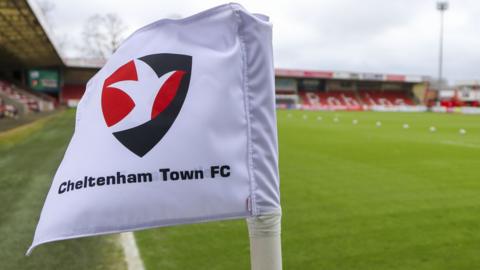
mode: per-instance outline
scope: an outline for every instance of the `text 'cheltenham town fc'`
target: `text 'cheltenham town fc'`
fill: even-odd
[[[74,181],[70,180],[61,183],[58,189],[58,194],[63,194],[63,193],[81,189],[103,186],[138,183],[147,183],[153,181],[153,174],[148,172],[140,173],[123,174],[117,171],[114,175],[96,177],[86,176],[81,180]],[[211,166],[207,169],[183,170],[172,170],[168,168],[162,168],[158,170],[160,176],[159,180],[164,181],[193,180],[210,179],[227,178],[231,175],[230,166],[226,165],[214,165],[216,166]]]

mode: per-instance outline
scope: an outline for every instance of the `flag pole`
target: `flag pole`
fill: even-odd
[[[251,270],[282,270],[281,239],[281,213],[274,213],[276,214],[271,214],[247,218],[248,232],[249,230],[250,246]]]

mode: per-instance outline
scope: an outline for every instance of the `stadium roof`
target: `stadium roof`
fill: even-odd
[[[37,67],[56,66],[63,65],[63,61],[53,43],[51,37],[48,33],[48,28],[39,9],[33,1],[29,2],[26,0],[0,0],[0,69],[23,67]]]
[[[329,79],[352,80],[379,81],[396,82],[417,83],[430,81],[430,77],[426,76],[412,75],[386,74],[374,73],[341,72],[337,71],[328,71],[308,70],[286,69],[277,68],[275,71],[275,75],[279,77],[307,78],[320,79]]]

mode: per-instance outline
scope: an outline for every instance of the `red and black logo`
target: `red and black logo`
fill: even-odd
[[[112,127],[120,123],[135,109],[147,110],[148,115],[146,121],[140,123],[136,126],[113,132],[116,139],[132,152],[141,157],[147,153],[161,140],[171,127],[179,113],[187,94],[190,80],[192,63],[192,57],[188,55],[170,54],[164,54],[149,55],[130,61],[117,69],[105,80],[102,89],[101,104],[104,118],[107,126]],[[146,99],[142,92],[148,90],[134,87],[130,95],[119,87],[119,83],[126,82],[135,82],[139,81],[136,63],[139,60],[146,64],[155,73],[156,79],[167,77],[158,89],[148,104],[152,104],[150,108],[139,108],[134,100],[131,96],[135,96],[139,95]]]

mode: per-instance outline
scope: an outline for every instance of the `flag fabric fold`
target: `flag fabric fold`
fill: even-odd
[[[256,216],[280,212],[277,139],[272,48],[272,27],[266,16],[251,14],[238,4],[226,4],[180,20],[160,20],[138,30],[129,37],[90,81],[77,108],[75,131],[62,161],[55,175],[43,207],[32,244],[27,253],[40,244],[59,240],[182,224]]]

